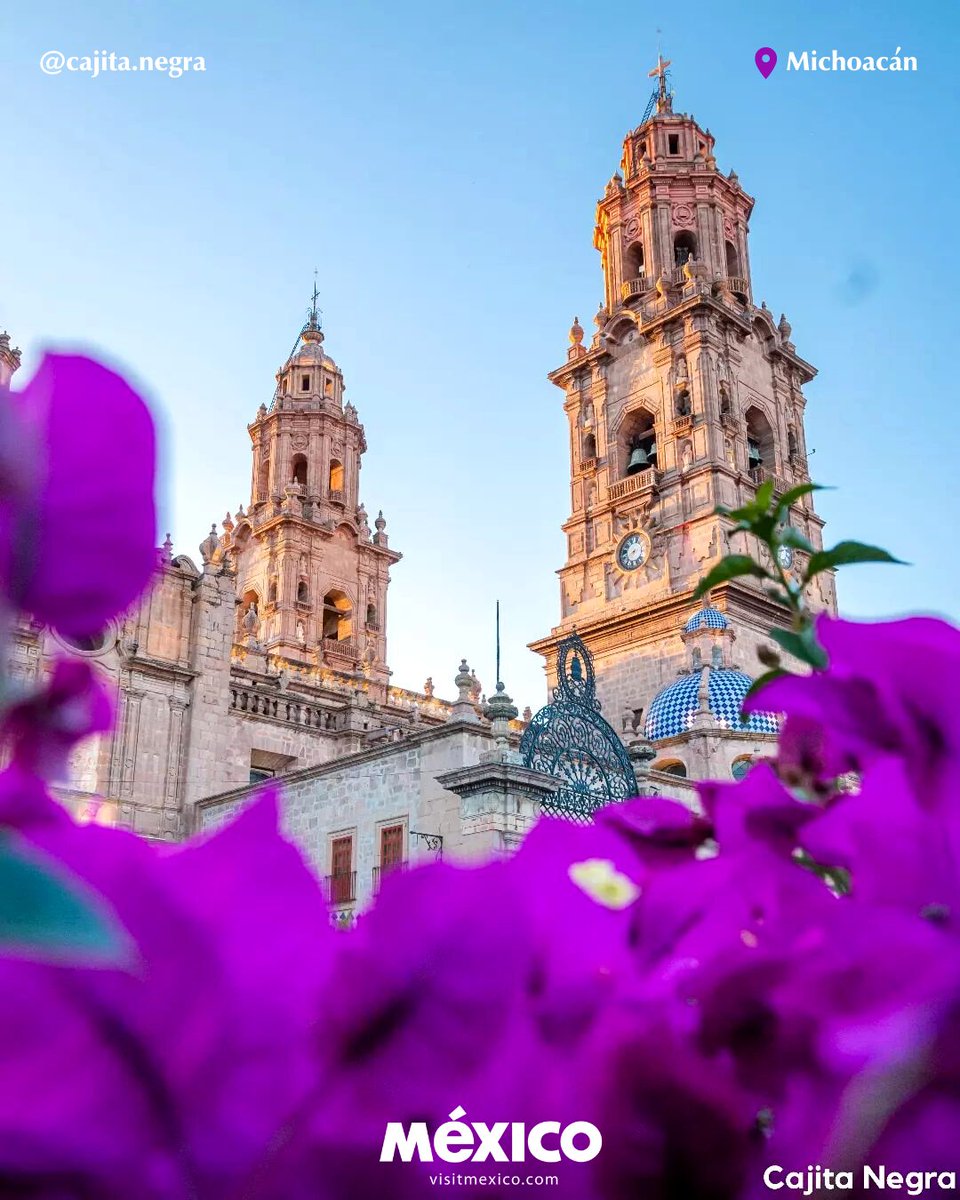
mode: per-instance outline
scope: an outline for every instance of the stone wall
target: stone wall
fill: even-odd
[[[442,857],[457,860],[475,859],[482,849],[463,828],[459,797],[436,782],[439,775],[479,763],[481,754],[494,744],[489,730],[477,724],[456,721],[377,748],[366,750],[305,771],[297,771],[283,780],[282,817],[284,831],[300,846],[318,874],[325,877],[331,873],[330,845],[335,836],[352,836],[358,907],[368,900],[373,888],[373,870],[379,861],[379,830],[385,825],[404,824],[408,859],[414,861],[437,856],[416,833],[442,837]],[[258,789],[247,787],[201,799],[195,809],[195,828],[201,832],[216,828],[247,804]]]

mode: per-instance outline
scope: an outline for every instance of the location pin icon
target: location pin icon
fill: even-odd
[[[762,47],[755,53],[755,62],[758,69],[764,78],[769,78],[777,63],[777,54],[771,47]]]

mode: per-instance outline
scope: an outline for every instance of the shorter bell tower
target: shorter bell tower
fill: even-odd
[[[389,547],[382,511],[372,523],[359,495],[361,459],[368,446],[355,407],[344,399],[345,385],[340,367],[325,351],[315,289],[308,316],[285,363],[278,372],[272,404],[262,404],[249,428],[253,459],[249,509],[225,518],[222,544],[235,563],[239,601],[237,642],[298,664],[320,666],[346,673],[362,670],[366,677],[385,685],[390,674],[386,661],[386,624],[389,569],[402,555]]]

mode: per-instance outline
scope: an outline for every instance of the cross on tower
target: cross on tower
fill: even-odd
[[[319,294],[317,283],[318,269],[314,270],[314,286],[311,298],[312,304],[309,313],[309,320],[312,327],[319,328],[319,315],[320,311],[317,305]]]
[[[648,73],[648,77],[658,77],[658,98],[661,103],[667,98],[666,79],[667,69],[671,64],[671,60],[665,60],[659,51],[657,65]]]

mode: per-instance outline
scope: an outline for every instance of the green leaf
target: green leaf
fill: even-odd
[[[0,832],[0,951],[36,959],[77,964],[125,966],[131,961],[131,945],[128,936],[104,900],[58,864],[8,832]]]
[[[790,675],[791,672],[781,669],[772,669],[755,679],[744,696],[744,701],[763,689],[769,683],[778,678]]]
[[[789,546],[812,554],[816,552],[814,547],[804,535],[798,529],[793,526],[787,525],[781,532],[779,539],[781,545]]]
[[[762,513],[754,522],[751,530],[757,537],[760,541],[769,546],[773,541],[776,531],[777,523],[773,515],[768,513]]]
[[[822,670],[827,666],[828,661],[826,653],[817,641],[812,626],[799,633],[789,630],[775,629],[770,629],[770,636],[780,647],[801,661],[815,669]]]
[[[795,503],[805,495],[821,490],[828,490],[824,486],[813,483],[805,483],[788,490],[782,494],[775,507],[775,513],[780,516],[788,512]]]
[[[700,599],[713,587],[736,577],[748,575],[760,578],[767,578],[767,572],[747,555],[728,555],[709,571],[707,575],[702,579],[694,593],[694,599]]]
[[[829,550],[816,552],[810,557],[805,578],[808,581],[820,573],[841,566],[862,563],[887,563],[901,565],[907,565],[883,549],[853,541],[843,541]]]
[[[774,489],[774,484],[773,480],[768,479],[760,485],[756,492],[755,503],[756,507],[762,512],[768,512],[773,497]]]

